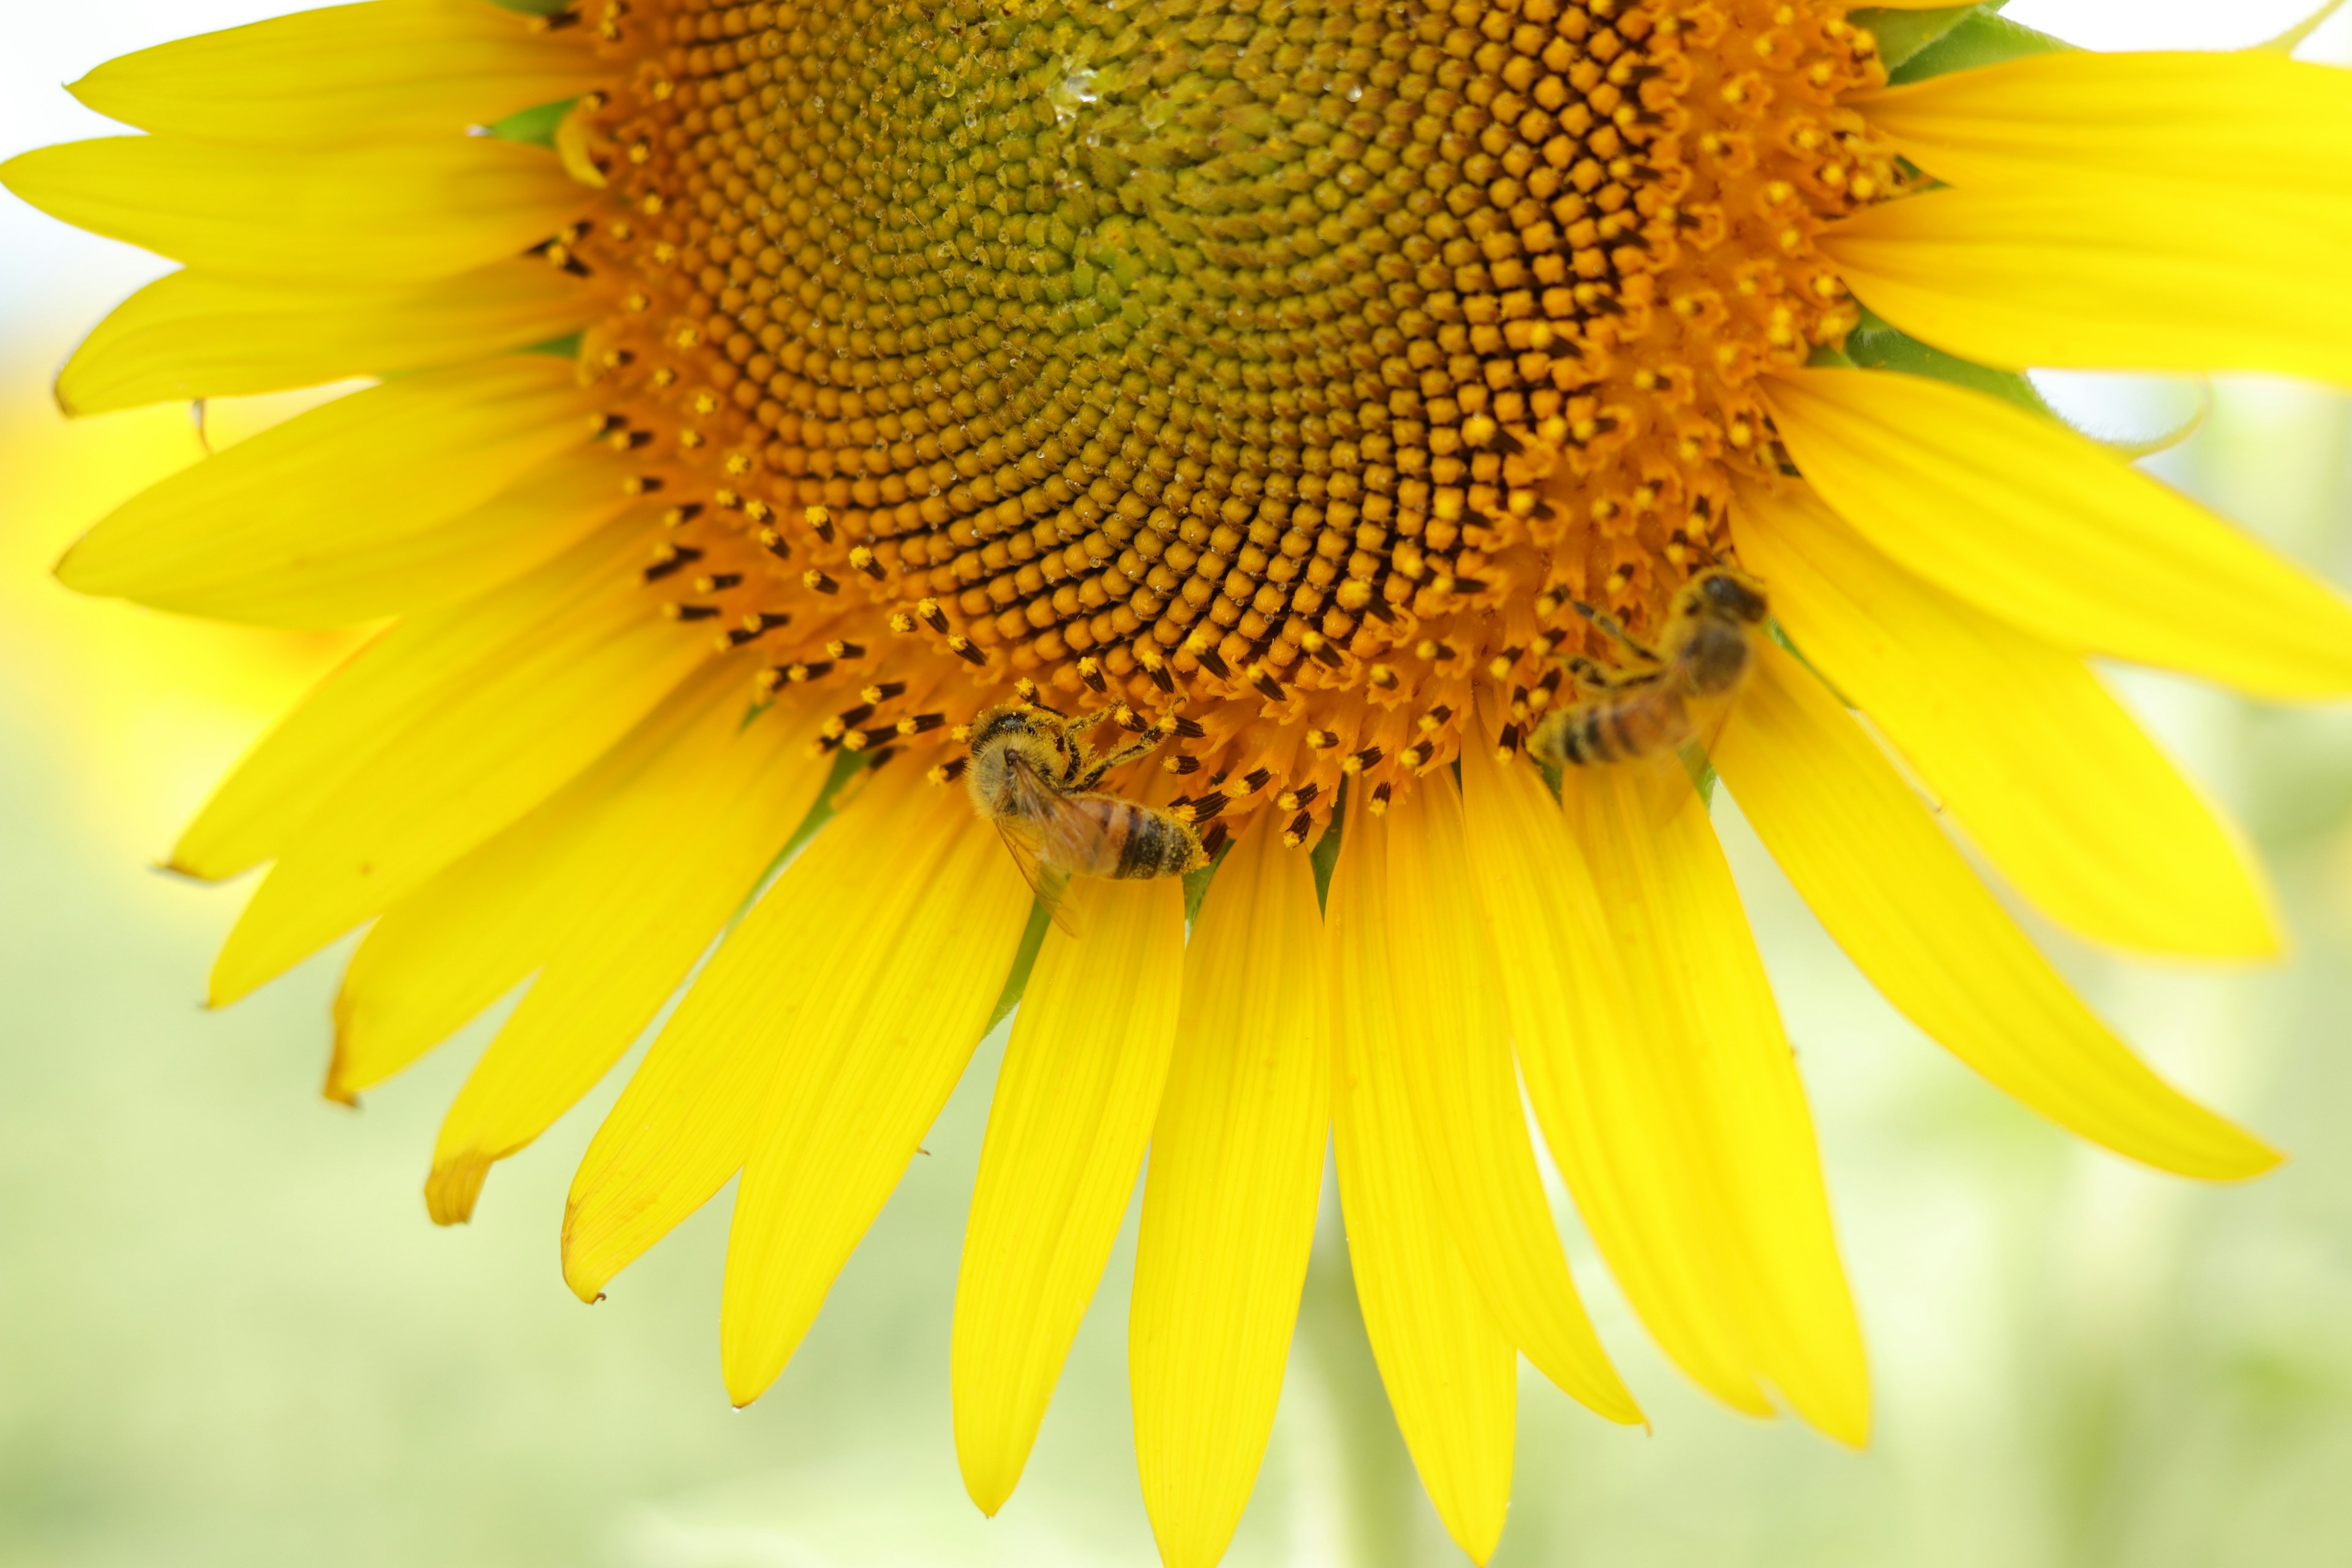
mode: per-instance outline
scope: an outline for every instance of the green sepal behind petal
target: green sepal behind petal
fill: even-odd
[[[1961,71],[1984,68],[2023,58],[2073,49],[2065,41],[1995,15],[1987,7],[1980,7],[1894,68],[1890,61],[1890,85],[1902,85]]]
[[[1880,58],[1891,73],[1973,16],[2000,10],[2005,0],[1990,0],[1990,4],[1952,5],[1937,9],[1919,10],[1871,7],[1853,11],[1848,19],[1854,25],[1868,29],[1877,40]]]
[[[1185,901],[1185,919],[1188,931],[1195,919],[1213,879],[1233,846],[1233,841],[1229,839],[1218,850],[1209,865],[1183,874],[1182,880]]]
[[[503,140],[553,150],[556,130],[578,99],[566,99],[522,110],[491,122],[488,128],[492,135]]]
[[[1051,919],[1043,901],[1033,901],[1026,927],[1001,993],[992,1011],[983,1037],[1011,1015],[1021,1001],[1038,957]]]
[[[1315,874],[1318,908],[1328,908],[1328,889],[1342,846],[1348,805],[1349,780],[1343,778],[1328,828],[1310,851],[1310,863]]]
[[[1975,363],[1914,339],[1864,309],[1860,324],[1849,334],[1843,348],[1845,359],[1859,369],[1891,371],[1944,381],[1993,395],[2042,416],[2055,418],[2054,413],[2025,375]]]

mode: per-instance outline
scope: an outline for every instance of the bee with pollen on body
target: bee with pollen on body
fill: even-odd
[[[1061,905],[1070,878],[1078,875],[1135,880],[1185,873],[1206,865],[1210,857],[1200,835],[1172,812],[1095,788],[1109,770],[1140,759],[1181,730],[1172,715],[1148,725],[1138,740],[1099,755],[1082,738],[1116,711],[1112,709],[1066,715],[1025,699],[982,710],[970,727],[967,787],[978,813],[995,826],[1041,904],[1064,930],[1077,935]]]
[[[1582,657],[1567,660],[1570,671],[1587,695],[1548,714],[1529,737],[1528,751],[1538,761],[1557,767],[1626,762],[1679,754],[1695,745],[1704,749],[1751,674],[1755,661],[1750,639],[1769,616],[1763,587],[1741,573],[1719,566],[1698,575],[1677,594],[1654,650],[1636,641],[1612,619],[1580,605],[1577,606],[1636,661],[1631,671],[1611,671]]]

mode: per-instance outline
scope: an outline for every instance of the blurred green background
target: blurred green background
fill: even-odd
[[[138,1564],[587,1564],[601,1568],[1152,1563],[1128,1438],[1123,1342],[1129,1242],[1113,1259],[1020,1492],[993,1522],[964,1500],[948,1435],[947,1331],[961,1229],[1000,1037],[991,1042],[782,1382],[749,1412],[726,1407],[714,1352],[724,1197],[585,1309],[560,1283],[554,1247],[564,1185],[609,1090],[494,1176],[474,1226],[436,1231],[417,1194],[435,1125],[493,1018],[350,1112],[318,1098],[338,952],[222,1015],[199,1009],[203,973],[244,892],[188,885],[150,868],[219,770],[346,644],[194,625],[66,595],[45,575],[55,552],[112,504],[199,453],[187,409],[158,409],[68,427],[47,406],[45,383],[79,332],[159,264],[0,205],[0,1562],[37,1568]],[[2298,946],[2285,965],[2247,973],[2126,966],[2042,933],[2094,1000],[2164,1069],[2293,1153],[2285,1170],[2251,1187],[2203,1191],[2076,1145],[1987,1089],[1895,1016],[1853,974],[1721,801],[1717,804],[1811,1090],[1876,1371],[1878,1437],[1865,1455],[1706,1404],[1651,1351],[1579,1237],[1570,1247],[1603,1331],[1656,1422],[1653,1435],[1606,1426],[1528,1374],[1507,1565],[2326,1565],[2352,1556],[2352,711],[2263,710],[2181,682],[2117,680],[2193,773],[2240,814],[2274,868]],[[1398,1565],[1458,1562],[1421,1496],[1377,1389],[1328,1205],[1279,1422],[1233,1563]],[[2198,435],[2152,465],[2334,578],[2352,584],[2352,402],[2275,383],[2226,381]],[[0,73],[0,152],[106,129],[54,86],[121,48],[287,7],[257,0],[37,7],[14,0]],[[2100,46],[2236,44],[2276,31],[2302,6],[2046,3],[2010,12]],[[2087,428],[2127,439],[2172,427],[2198,405],[2192,386],[2067,376],[2051,390]],[[215,446],[291,409],[283,398],[213,410]],[[2306,52],[2352,54],[2339,24]]]

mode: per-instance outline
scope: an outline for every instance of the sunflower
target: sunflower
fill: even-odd
[[[1166,1561],[1213,1563],[1234,1531],[1269,1436],[1330,1144],[1369,1336],[1408,1447],[1453,1538],[1484,1562],[1507,1507],[1517,1356],[1610,1421],[1643,1419],[1581,1309],[1538,1171],[1538,1131],[1614,1278],[1667,1355],[1729,1406],[1864,1441],[1868,1382],[1800,1077],[1706,806],[1719,778],[1824,925],[1894,1005],[1992,1081],[2078,1134],[2158,1169],[2210,1180],[2255,1175],[2273,1152],[2162,1082],[2066,987],[1992,886],[2080,936],[2133,952],[2247,960],[2278,949],[2270,895],[2235,832],[2109,697],[2086,660],[2124,659],[2287,700],[2352,692],[2352,611],[2342,597],[2052,416],[2021,368],[2248,369],[2352,383],[2352,79],[2279,53],[2086,55],[1975,7],[1853,11],[1833,0],[601,0],[530,16],[471,0],[368,0],[151,48],[100,67],[75,93],[143,133],[32,152],[0,174],[35,205],[184,263],[101,322],[58,379],[68,411],[378,378],[152,488],[97,525],[58,567],[77,589],[227,621],[382,629],[257,745],[184,835],[172,864],[210,880],[270,863],[211,977],[223,1005],[363,925],[338,998],[328,1094],[351,1100],[524,986],[446,1120],[425,1187],[435,1220],[467,1219],[491,1164],[526,1146],[608,1071],[713,948],[585,1154],[563,1219],[563,1273],[583,1300],[739,1176],[720,1318],[726,1388],[748,1403],[782,1369],[982,1037],[1017,1004],[973,1194],[952,1331],[955,1434],[971,1496],[992,1513],[1013,1491],[1148,1152],[1129,1342],[1141,1487]],[[1101,787],[1191,832],[1213,862],[1182,878],[1076,881],[1055,924],[958,780],[977,715],[1010,703],[1140,752]],[[1757,613],[1711,626],[1724,679],[1700,678],[1696,620],[1711,582],[1743,585]]]

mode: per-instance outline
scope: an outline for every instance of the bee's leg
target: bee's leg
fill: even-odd
[[[1154,725],[1147,730],[1141,737],[1117,750],[1090,760],[1082,777],[1076,782],[1076,788],[1092,789],[1104,773],[1112,769],[1140,759],[1158,748],[1174,732]]]
[[[1061,718],[1059,721],[1073,737],[1081,736],[1089,732],[1108,718],[1115,710],[1114,707],[1107,706]]]
[[[1569,658],[1564,662],[1567,668],[1581,689],[1595,692],[1605,692],[1612,690],[1626,683],[1626,678],[1609,671],[1593,659],[1580,655]]]
[[[1024,710],[1031,717],[1033,727],[1052,749],[1057,763],[1056,781],[1067,788],[1089,766],[1090,750],[1080,737],[1099,719],[1102,713],[1069,715],[1031,700]]]
[[[1082,738],[1114,713],[1115,708],[1106,707],[1068,716],[1055,716],[1058,727],[1057,746],[1064,758],[1063,785],[1067,788],[1087,789],[1109,763],[1097,761],[1093,748]]]
[[[1570,605],[1575,611],[1627,650],[1641,659],[1654,665],[1664,663],[1657,653],[1632,637],[1618,621],[1605,613],[1580,601],[1570,600]]]
[[[1013,681],[1014,703],[1035,713],[1041,713],[1055,721],[1066,722],[1066,718],[1060,710],[1040,700],[1040,689],[1034,681],[1024,677]]]

